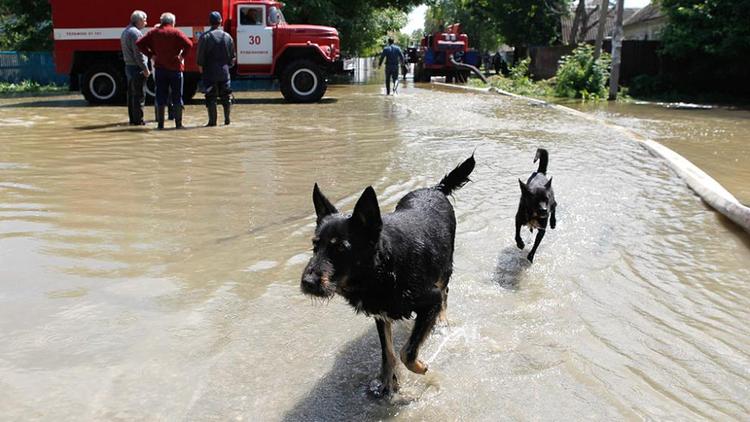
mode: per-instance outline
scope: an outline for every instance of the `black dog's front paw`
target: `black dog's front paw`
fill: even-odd
[[[395,393],[399,391],[399,385],[397,377],[394,373],[389,382],[384,382],[382,379],[374,380],[371,385],[370,390],[373,395],[378,398],[390,398]]]
[[[516,244],[519,249],[524,249],[525,245],[525,243],[519,238],[517,239],[516,240]]]

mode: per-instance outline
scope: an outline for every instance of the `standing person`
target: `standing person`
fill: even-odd
[[[175,120],[174,113],[174,108],[171,97],[171,89],[167,96],[168,101],[167,102],[167,120]],[[155,120],[158,120],[158,107],[155,100],[154,102]],[[154,24],[154,29],[155,29],[160,27],[160,23]]]
[[[200,36],[197,55],[197,63],[202,74],[203,84],[205,90],[206,106],[208,110],[208,126],[217,126],[217,96],[223,106],[225,126],[230,124],[231,90],[231,84],[229,68],[234,65],[235,57],[233,38],[221,29],[222,17],[218,11],[210,12],[209,19],[211,29]]]
[[[136,42],[137,46],[149,57],[154,59],[156,90],[156,100],[158,129],[164,129],[164,113],[165,107],[168,103],[167,99],[169,95],[174,106],[175,128],[182,128],[183,106],[182,95],[184,63],[183,54],[193,46],[192,42],[179,30],[175,28],[175,18],[174,14],[167,12],[161,15],[159,27],[152,30]]]
[[[394,39],[389,37],[388,40],[388,44],[383,50],[380,56],[378,67],[379,69],[381,66],[385,58],[386,63],[386,67],[385,71],[386,81],[385,80],[387,95],[390,95],[391,89],[391,80],[395,84],[398,78],[400,65],[404,63],[404,57],[401,49],[396,45],[394,45]]]
[[[125,64],[125,71],[127,82],[127,102],[130,125],[145,125],[143,109],[145,102],[144,87],[146,79],[150,76],[150,72],[147,65],[148,59],[138,48],[136,43],[143,35],[141,31],[146,25],[147,16],[146,13],[140,10],[136,10],[131,13],[130,23],[122,33],[120,38],[123,57]]]

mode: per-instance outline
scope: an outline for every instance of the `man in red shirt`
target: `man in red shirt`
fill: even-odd
[[[150,31],[136,42],[137,47],[150,58],[154,59],[156,91],[157,120],[159,130],[164,128],[164,113],[168,95],[171,89],[171,101],[175,108],[174,112],[176,129],[182,128],[183,101],[182,96],[184,63],[183,54],[192,48],[192,42],[184,33],[174,27],[175,23],[175,16],[168,12],[162,14],[160,18],[160,26]]]

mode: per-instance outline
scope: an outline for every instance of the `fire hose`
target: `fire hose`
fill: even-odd
[[[453,66],[457,68],[471,71],[477,75],[485,83],[490,84],[486,77],[482,74],[480,70],[474,66],[456,61],[453,55],[451,53],[450,57],[450,61]]]

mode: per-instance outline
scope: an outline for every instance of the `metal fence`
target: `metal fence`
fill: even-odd
[[[63,85],[68,83],[68,75],[56,74],[53,56],[51,52],[30,52],[0,51],[0,82],[17,83],[24,81],[32,81],[41,84],[54,84]]]

